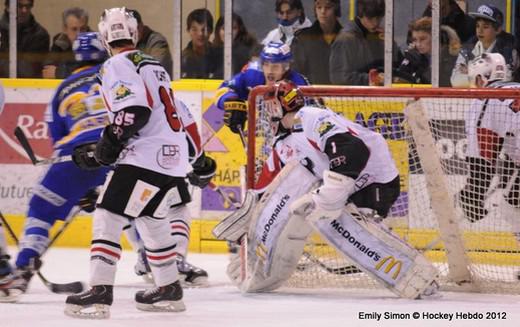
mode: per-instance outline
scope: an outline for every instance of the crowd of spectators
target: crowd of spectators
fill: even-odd
[[[281,42],[290,46],[293,54],[292,68],[308,78],[312,84],[362,85],[382,85],[384,78],[384,30],[382,24],[385,14],[385,0],[356,0],[356,11],[354,20],[341,24],[341,0],[314,0],[313,14],[314,23],[307,17],[301,0],[275,0],[274,13],[278,24],[262,38],[251,33],[242,17],[232,13],[232,75],[237,74],[258,57],[262,47],[271,42]],[[474,12],[466,13],[455,0],[440,0],[440,53],[439,86],[468,87],[467,66],[470,60],[486,52],[498,52],[504,56],[515,81],[520,79],[517,38],[504,31],[504,16],[500,9],[490,4],[483,4]],[[36,0],[17,0],[17,76],[21,78],[65,78],[71,74],[76,64],[71,47],[78,33],[89,31],[89,13],[83,8],[75,7],[66,9],[62,14],[62,31],[50,39],[49,32],[37,21],[32,12]],[[189,40],[181,53],[181,78],[224,79],[224,18],[220,16],[214,25],[214,16],[205,7],[190,11],[185,25]],[[429,0],[421,17],[417,17],[409,23],[408,37],[405,45],[394,44],[392,57],[394,82],[428,84],[432,82],[432,6]],[[172,76],[173,60],[166,37],[144,23],[141,15],[137,10],[129,9],[138,22],[138,48],[158,59]],[[5,0],[3,14],[0,20],[1,45],[0,50],[0,77],[9,77],[9,0]]]

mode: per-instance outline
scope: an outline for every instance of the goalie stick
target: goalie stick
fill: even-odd
[[[31,161],[35,166],[45,165],[63,162],[70,161],[72,160],[72,156],[70,155],[56,157],[45,159],[37,159],[35,154],[25,134],[21,128],[18,125],[14,130],[14,134],[17,139],[23,148],[27,155]]]

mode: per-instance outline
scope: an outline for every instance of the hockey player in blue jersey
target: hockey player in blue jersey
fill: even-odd
[[[309,84],[306,78],[302,75],[290,69],[290,65],[292,58],[292,54],[288,45],[283,43],[275,42],[271,42],[265,46],[260,55],[260,60],[249,63],[243,71],[239,73],[229,80],[223,82],[216,94],[216,103],[217,107],[225,111],[224,116],[224,122],[234,133],[238,133],[244,128],[247,117],[247,107],[246,103],[251,89],[259,85],[272,85],[277,82],[283,80],[289,80],[300,86]]]
[[[49,230],[57,220],[65,220],[75,206],[98,186],[104,183],[109,167],[92,170],[80,169],[74,162],[69,161],[54,164],[49,167],[37,185],[33,189],[34,193],[30,201],[24,231],[19,244],[20,249],[16,257],[15,266],[12,273],[0,280],[0,302],[15,302],[19,295],[27,290],[28,283],[41,264],[39,257],[49,244]],[[97,33],[80,33],[73,45],[73,50],[79,67],[57,89],[47,109],[45,115],[56,156],[72,155],[74,159],[78,152],[89,151],[89,145],[98,141],[101,132],[108,122],[108,116],[99,90],[100,86],[97,77],[100,65],[108,56]]]

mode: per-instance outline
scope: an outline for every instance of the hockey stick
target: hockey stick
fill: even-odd
[[[73,160],[71,155],[55,157],[47,159],[40,159],[42,160],[37,159],[35,154],[25,134],[21,128],[18,125],[14,130],[14,134],[17,139],[21,145],[31,161],[35,166],[52,164],[57,163],[64,162]]]
[[[84,287],[83,283],[79,281],[61,284],[51,282],[42,274],[38,268],[36,273],[43,283],[50,291],[54,293],[61,294],[79,293],[83,291]],[[54,244],[69,225],[72,221],[74,217],[81,209],[80,207],[69,219],[67,219],[63,225],[53,237],[46,248],[40,256],[41,258],[45,254],[50,247]],[[15,242],[18,247],[19,245],[19,240],[18,238],[2,213],[0,211],[0,217],[6,229]]]
[[[240,126],[237,126],[239,133],[240,139],[243,147],[247,154],[247,145],[244,132],[242,128],[242,126],[238,125]]]

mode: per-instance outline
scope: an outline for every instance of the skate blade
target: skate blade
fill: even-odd
[[[66,304],[64,312],[66,315],[74,318],[87,319],[106,319],[110,318],[110,306],[102,304],[95,304],[87,306],[76,305],[72,304]]]
[[[198,277],[191,281],[187,281],[181,277],[180,279],[181,285],[182,287],[187,288],[200,288],[209,287],[208,277],[206,276],[200,276],[202,277]]]
[[[20,297],[24,292],[22,290],[18,289],[8,289],[6,290],[0,290],[0,303],[13,303],[18,301]]]
[[[137,303],[136,304],[137,309],[144,311],[157,312],[181,312],[186,310],[186,308],[182,300],[178,300],[180,301],[160,301],[153,304]]]

